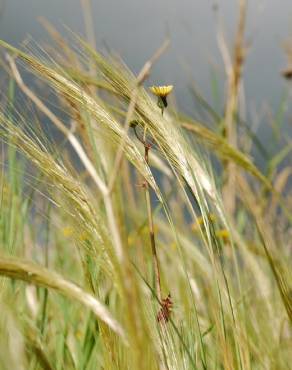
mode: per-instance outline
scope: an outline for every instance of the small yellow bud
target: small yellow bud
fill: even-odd
[[[173,85],[169,85],[165,86],[151,86],[150,89],[152,93],[158,97],[163,98],[167,97],[171,92],[173,89]]]
[[[168,105],[167,101],[167,97],[171,92],[173,89],[173,85],[169,85],[165,86],[154,86],[150,87],[151,92],[158,98],[157,103],[158,107],[161,109],[162,115],[165,107],[166,108]]]

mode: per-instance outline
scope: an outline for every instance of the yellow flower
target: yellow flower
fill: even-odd
[[[165,107],[166,108],[168,104],[167,101],[167,97],[173,89],[173,85],[168,85],[166,86],[154,86],[150,87],[151,92],[158,98],[157,103],[158,107],[161,109],[162,115]]]
[[[158,97],[162,98],[166,98],[171,92],[173,89],[173,85],[169,85],[165,86],[151,86],[150,89],[152,93]]]
[[[201,216],[199,216],[196,220],[191,226],[192,230],[198,231],[201,226],[204,226],[204,218]],[[208,213],[206,217],[209,221],[209,222],[214,223],[216,222],[216,216],[212,213]]]
[[[220,238],[223,238],[221,239],[225,242],[228,242],[230,239],[230,235],[228,230],[226,229],[221,229],[217,231],[216,232],[216,236]]]
[[[68,226],[66,228],[65,226],[62,230],[64,237],[69,237],[73,236],[74,232],[74,229],[72,227]]]

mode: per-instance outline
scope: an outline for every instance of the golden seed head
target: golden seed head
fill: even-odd
[[[164,98],[168,96],[171,92],[173,89],[173,85],[170,85],[166,86],[151,86],[150,89],[153,94],[159,97]]]

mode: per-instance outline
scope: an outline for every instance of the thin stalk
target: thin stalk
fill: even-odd
[[[51,206],[50,208],[50,203],[48,203],[47,216],[47,225],[45,238],[46,238],[45,242],[44,257],[44,263],[46,268],[50,267],[49,266],[49,248],[50,228],[50,212]],[[42,309],[41,317],[40,330],[42,334],[44,333],[47,315],[48,295],[48,290],[49,289],[45,288],[44,293]]]
[[[160,272],[158,257],[157,252],[155,239],[154,226],[152,211],[151,201],[150,196],[149,185],[147,181],[145,179],[144,185],[145,189],[145,193],[147,212],[148,221],[150,238],[151,247],[153,258],[154,271],[155,275],[156,287],[157,295],[160,302],[162,302],[162,296]],[[151,146],[146,144],[146,131],[145,129],[144,136],[145,159],[145,160],[148,165],[149,165],[149,151],[151,147]]]
[[[242,72],[245,56],[244,36],[246,19],[247,1],[245,0],[240,0],[239,7],[239,19],[235,38],[233,60],[230,66],[226,65],[226,67],[228,78],[228,98],[226,103],[226,107],[224,120],[225,126],[226,136],[228,143],[236,149],[237,147],[237,130],[235,117],[238,111],[238,106],[239,94]],[[225,169],[226,182],[223,189],[223,197],[226,207],[230,214],[233,214],[235,210],[236,190],[235,180],[236,178],[236,171],[235,164],[231,162],[226,164]]]

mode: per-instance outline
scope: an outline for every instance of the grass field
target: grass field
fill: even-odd
[[[117,56],[103,55],[72,33],[67,40],[47,25],[53,38],[50,50],[28,46],[20,51],[1,41],[2,68],[6,75],[1,92],[0,132],[1,144],[0,218],[0,369],[57,369],[91,370],[96,369],[180,369],[266,369],[283,370],[292,369],[291,196],[287,185],[291,176],[291,167],[287,160],[291,154],[291,140],[278,131],[283,143],[275,156],[265,152],[265,145],[240,118],[238,104],[243,62],[243,24],[239,23],[232,64],[227,73],[228,92],[222,112],[217,112],[196,91],[209,122],[199,122],[176,111],[172,98],[176,88],[165,98],[161,89],[149,90],[147,80],[153,66],[167,47],[166,42],[135,77]],[[265,153],[265,170],[258,170],[248,152],[254,147]]]

